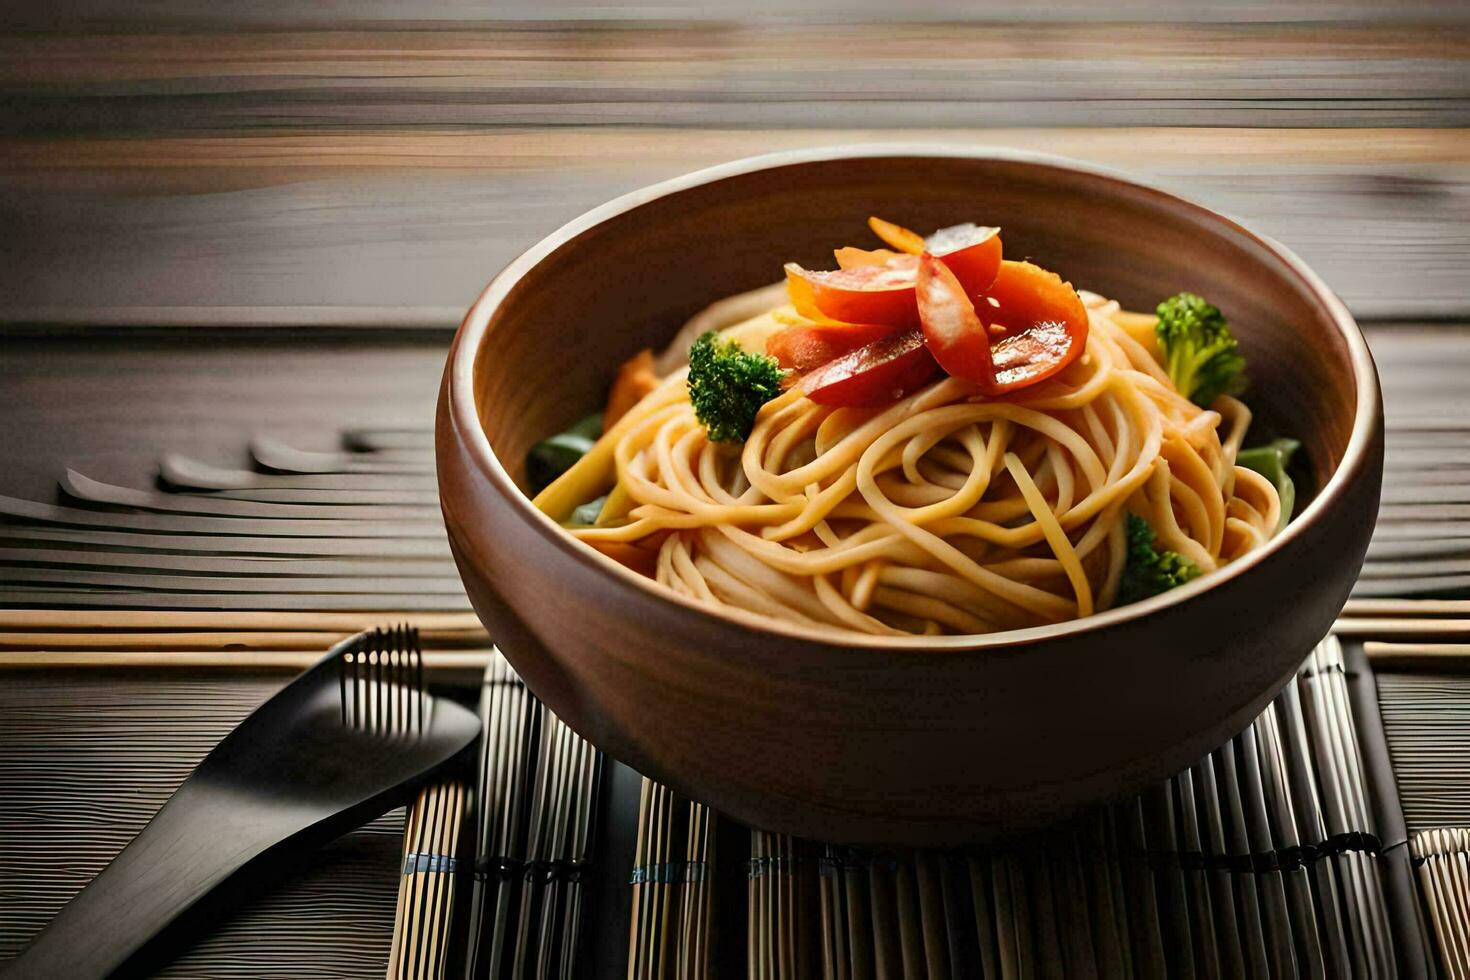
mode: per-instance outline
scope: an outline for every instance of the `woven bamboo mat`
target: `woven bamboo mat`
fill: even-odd
[[[978,851],[870,853],[751,831],[713,853],[704,810],[649,783],[640,822],[638,863],[631,878],[635,907],[648,910],[633,922],[629,977],[706,976],[741,960],[752,977],[1179,976],[1303,975],[1380,976],[1422,972],[1428,967],[1414,906],[1402,820],[1372,782],[1355,717],[1364,707],[1351,690],[1367,681],[1330,637],[1252,727],[1188,771],[1134,799],[1088,815],[1066,827]],[[709,936],[710,923],[727,921],[718,904],[744,905],[744,928]]]

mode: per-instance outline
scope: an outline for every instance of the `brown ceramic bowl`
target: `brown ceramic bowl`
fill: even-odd
[[[1382,446],[1379,388],[1365,340],[1339,300],[1293,254],[1205,208],[1089,166],[1005,150],[880,145],[785,153],[715,167],[629,194],[573,220],[518,258],[492,281],[466,317],[449,357],[437,418],[438,473],[444,517],[467,592],[489,631],[535,692],[575,729],[608,754],[692,797],[750,824],[833,842],[957,844],[1057,817],[1088,803],[1129,793],[1188,765],[1244,727],[1278,691],[1339,613],[1363,560],[1379,501]],[[970,220],[1002,226],[1008,256],[1032,256],[1074,282],[1141,310],[1184,288],[1204,294],[1227,312],[1249,360],[1254,409],[1304,442],[1319,490],[1282,536],[1228,568],[1150,600],[1071,623],[984,636],[892,639],[811,632],[740,613],[712,611],[667,591],[580,544],[532,507],[520,487],[529,446],[599,406],[614,367],[641,348],[663,346],[686,317],[716,299],[774,281],[787,259],[825,268],[832,246],[869,241],[863,220],[872,212],[924,229]]]

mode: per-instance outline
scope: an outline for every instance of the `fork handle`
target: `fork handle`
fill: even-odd
[[[237,795],[190,780],[170,799],[137,837],[54,918],[51,923],[4,971],[7,978],[105,977],[120,972],[143,946],[222,883],[273,846],[307,828],[323,815],[295,805],[272,808],[266,816],[258,806],[242,806]]]

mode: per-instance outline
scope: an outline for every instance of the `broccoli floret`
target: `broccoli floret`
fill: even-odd
[[[712,330],[700,337],[690,348],[688,382],[691,402],[698,420],[704,425],[712,442],[742,442],[748,437],[760,407],[781,393],[784,373],[775,359],[760,353],[746,352],[734,340],[723,340]]]
[[[1145,519],[1130,512],[1126,518],[1127,557],[1115,605],[1122,605],[1132,603],[1164,592],[1198,577],[1202,572],[1194,562],[1175,552],[1157,550],[1154,531]]]
[[[1238,351],[1238,346],[1221,311],[1196,294],[1182,292],[1160,303],[1156,309],[1158,320],[1155,333],[1164,355],[1166,369],[1177,390],[1198,404],[1207,407],[1221,394],[1237,394],[1246,387],[1243,372],[1245,361]]]

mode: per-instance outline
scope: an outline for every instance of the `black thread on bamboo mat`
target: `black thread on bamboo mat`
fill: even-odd
[[[798,857],[789,857],[778,855],[769,855],[750,859],[745,862],[745,869],[748,878],[753,879],[758,878],[770,873],[783,874],[791,873],[805,862]]]
[[[1180,868],[1187,870],[1223,870],[1235,873],[1254,874],[1300,870],[1323,858],[1335,856],[1350,852],[1378,855],[1384,851],[1383,843],[1372,833],[1353,831],[1331,836],[1318,843],[1308,843],[1268,851],[1239,855],[1215,855],[1194,851],[1181,852],[1149,851],[1142,855],[1153,870]]]
[[[458,869],[459,861],[451,855],[420,853],[411,853],[406,856],[402,872],[405,876],[420,872],[441,873],[453,873]]]
[[[492,879],[503,882],[518,879],[548,883],[555,881],[581,882],[588,861],[580,859],[568,859],[524,861],[502,856],[483,856],[474,861],[474,876],[481,881]]]
[[[900,867],[900,861],[896,855],[885,853],[868,853],[852,848],[833,847],[830,852],[819,856],[817,860],[818,874],[824,876],[830,876],[852,871],[865,871],[871,868],[875,868],[881,871],[894,872]]]
[[[676,861],[659,864],[635,866],[631,871],[629,884],[636,885],[648,883],[657,884],[671,884],[696,883],[704,881],[706,876],[706,861]]]

